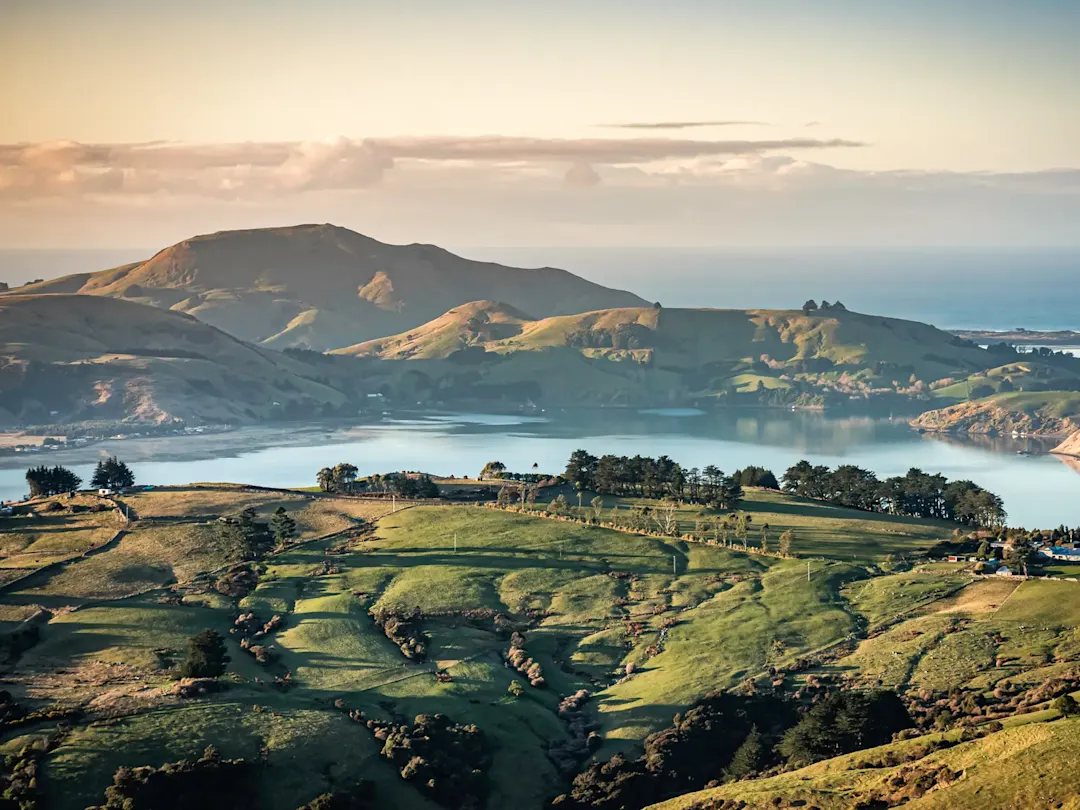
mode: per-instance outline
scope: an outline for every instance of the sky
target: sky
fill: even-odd
[[[651,246],[1080,245],[1080,106],[1075,100],[1080,64],[1080,0],[753,0],[529,0],[251,1],[0,0],[0,248],[156,248],[207,230],[329,221],[390,241],[468,245]]]

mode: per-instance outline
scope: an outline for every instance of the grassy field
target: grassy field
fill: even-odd
[[[1080,754],[1080,718],[1044,723],[1028,723],[920,757],[928,738],[906,741],[825,761],[775,777],[734,784],[677,798],[652,806],[652,810],[702,810],[726,799],[738,799],[755,810],[775,807],[778,796],[788,806],[813,806],[826,810],[848,810],[863,801],[903,795],[903,789],[921,775],[928,775],[945,765],[950,774],[930,790],[909,794],[904,806],[924,810],[986,810],[990,808],[1060,808],[1070,810],[1080,808],[1074,762]],[[867,764],[883,761],[890,755],[910,761],[890,766]]]
[[[760,547],[763,527],[768,526],[767,541],[775,551],[780,533],[790,530],[795,534],[794,550],[798,555],[867,563],[883,561],[889,554],[898,557],[917,554],[950,537],[954,526],[943,523],[855,510],[790,495],[779,491],[747,487],[738,510],[751,516],[751,526],[747,538],[749,546]],[[680,533],[690,533],[700,523],[713,517],[700,506],[686,504],[678,508]],[[639,504],[656,507],[654,502],[601,495],[604,503],[604,520],[620,514],[625,518],[631,508]],[[565,488],[562,492],[576,514],[585,515],[592,513],[589,504],[596,493],[582,493],[582,507],[577,507],[577,493]],[[550,487],[539,500],[541,504],[560,494]]]
[[[270,810],[292,810],[328,787],[367,777],[377,782],[381,805],[419,810],[433,806],[399,779],[366,729],[347,720],[334,703],[388,720],[440,712],[483,729],[494,753],[487,807],[539,808],[567,784],[546,752],[570,737],[557,711],[560,698],[584,688],[590,693],[588,711],[605,739],[596,756],[638,752],[643,738],[710,691],[766,679],[768,667],[787,667],[805,655],[836,649],[814,672],[836,674],[858,684],[886,683],[907,690],[1028,679],[1033,684],[1080,656],[1080,587],[1073,583],[976,581],[946,565],[880,576],[872,562],[916,552],[946,536],[944,526],[843,510],[758,490],[748,490],[746,509],[777,533],[791,526],[807,559],[791,560],[474,506],[413,506],[388,514],[389,504],[251,491],[220,484],[124,496],[138,518],[114,547],[42,574],[0,601],[0,621],[13,625],[42,606],[53,612],[39,639],[5,675],[5,688],[28,705],[79,705],[91,712],[47,759],[39,782],[56,809],[79,810],[100,797],[118,765],[159,765],[212,744],[228,756],[265,757],[271,765],[259,787]],[[296,516],[306,541],[262,560],[255,589],[235,601],[207,587],[200,575],[236,561],[215,543],[214,518],[252,505],[264,518],[281,504]],[[226,636],[231,659],[224,693],[188,702],[173,696],[168,668],[179,659],[189,636],[211,627]],[[409,661],[369,615],[369,610],[420,611],[428,648],[425,662]],[[229,631],[237,613],[283,616],[283,628],[266,638],[277,659],[261,666]],[[542,667],[546,686],[536,689],[503,662],[510,642],[492,618],[498,614],[524,632],[526,652]],[[274,689],[274,677],[289,674],[291,689]],[[13,745],[19,733],[0,733],[0,745]],[[514,680],[526,687],[520,698],[507,692]],[[885,630],[865,639],[867,627]]]

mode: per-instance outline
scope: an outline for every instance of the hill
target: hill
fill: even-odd
[[[752,555],[674,538],[651,537],[474,506],[411,505],[390,514],[390,502],[294,492],[257,491],[234,485],[204,484],[125,494],[118,499],[135,519],[124,525],[109,513],[83,515],[80,502],[57,498],[20,508],[2,551],[16,569],[3,588],[0,633],[34,621],[37,640],[5,663],[5,686],[23,708],[81,709],[48,752],[39,787],[58,810],[80,810],[99,799],[119,766],[158,765],[215,746],[224,756],[261,758],[271,766],[259,771],[260,807],[293,810],[324,790],[360,778],[375,780],[381,807],[434,808],[379,752],[382,743],[345,711],[405,722],[420,714],[443,713],[459,723],[475,723],[488,739],[492,755],[486,807],[539,808],[561,789],[586,754],[585,737],[561,706],[563,697],[587,690],[587,720],[601,731],[605,754],[639,748],[644,736],[669,724],[673,715],[714,688],[728,686],[843,638],[858,626],[857,614],[839,596],[843,582],[864,576],[852,562],[815,560],[811,583],[804,562]],[[281,506],[297,521],[297,544],[262,559],[247,580],[225,580],[241,559],[216,529],[218,516],[234,516],[250,506],[265,521]],[[208,627],[224,634],[232,660],[221,691],[181,698],[168,671],[181,657],[188,637]],[[829,532],[842,532],[887,551],[913,548],[888,517],[834,509],[813,550],[830,553]],[[424,660],[408,659],[372,616],[381,610],[416,617],[428,647]],[[257,643],[272,650],[262,663],[240,643],[237,617],[251,611],[263,623],[278,615],[281,624]],[[514,628],[546,681],[535,686],[505,664]],[[48,718],[0,731],[0,747],[8,754],[56,725]],[[112,542],[68,538],[68,530],[95,517],[114,520]],[[779,495],[747,491],[748,505],[803,511]],[[831,550],[848,559],[846,540]],[[928,522],[927,541],[940,528]]]
[[[924,413],[912,422],[915,427],[931,431],[947,431],[992,434],[1010,434],[1014,432],[1047,437],[1066,437],[1080,430],[1080,393],[1071,391],[1045,391],[1041,392],[1014,392],[998,394]]]
[[[534,402],[672,402],[748,395],[753,399],[808,404],[878,397],[927,398],[931,383],[952,381],[997,364],[992,354],[929,325],[832,308],[828,311],[620,308],[533,320],[499,302],[481,301],[457,308],[408,332],[339,349],[332,354],[412,362],[414,368],[431,377],[435,388],[454,389],[455,368],[467,366],[472,377],[493,385],[530,387]]]
[[[918,737],[765,778],[732,783],[710,793],[772,808],[776,794],[826,808],[845,808],[914,765],[965,771],[957,795],[1028,798],[1022,769],[1076,745],[1076,721],[1015,725],[1057,717],[1047,710],[1005,718],[1007,729],[966,743],[958,739],[970,722],[1039,709],[1077,677],[1076,627],[1080,619],[1080,589],[1070,582],[975,580],[960,571],[938,567],[889,573],[866,563],[917,554],[950,534],[942,524],[830,507],[749,487],[744,505],[758,519],[793,528],[810,563],[656,533],[572,522],[517,511],[262,489],[226,484],[198,484],[133,492],[113,498],[63,496],[21,504],[4,521],[0,558],[11,573],[0,583],[1,753],[8,755],[0,779],[14,778],[28,756],[37,766],[32,792],[51,808],[77,810],[99,803],[115,770],[197,758],[206,746],[260,765],[244,778],[259,808],[294,810],[324,791],[345,789],[362,779],[373,782],[378,806],[420,810],[471,806],[388,758],[390,728],[405,730],[425,716],[442,715],[482,736],[485,749],[477,807],[540,810],[590,762],[671,746],[652,762],[662,771],[693,760],[705,768],[658,787],[649,773],[597,807],[642,808],[649,795],[674,795],[721,778],[731,747],[724,722],[695,728],[683,742],[670,729],[718,688],[749,709],[779,700],[810,703],[822,684],[895,686],[912,708]],[[296,521],[295,538],[255,562],[245,562],[219,521],[251,508],[256,522],[269,520],[280,507]],[[230,659],[223,677],[196,685],[173,678],[190,637],[209,629],[222,634]],[[957,689],[980,698],[962,718],[938,712],[939,703],[961,703]],[[1065,771],[1042,764],[1038,788],[1055,797]],[[670,807],[709,807],[691,794]],[[856,563],[850,551],[861,546],[872,552]]]
[[[1070,436],[1064,441],[1053,449],[1052,452],[1058,454],[1067,456],[1080,457],[1080,430]]]
[[[568,314],[606,307],[643,305],[645,301],[629,293],[606,288],[556,268],[522,269],[465,259],[433,245],[389,245],[343,228],[327,225],[303,225],[294,227],[222,232],[191,238],[163,250],[146,261],[99,272],[79,274],[18,288],[8,295],[59,293],[117,297],[190,314],[239,338],[277,348],[300,347],[324,351],[416,327],[454,307],[474,300],[494,298],[526,310],[534,317]]]
[[[343,393],[317,380],[308,366],[283,354],[251,346],[188,315],[99,296],[65,295],[0,296],[0,425],[131,419],[144,422],[253,422],[289,414],[310,415],[333,412],[347,401]]]

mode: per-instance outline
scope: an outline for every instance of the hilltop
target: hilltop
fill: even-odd
[[[194,237],[167,248],[146,261],[99,272],[83,273],[17,288],[6,295],[57,293],[115,297],[188,313],[243,340],[277,348],[299,347],[323,351],[417,327],[456,306],[478,299],[495,298],[526,310],[534,317],[568,314],[606,307],[643,305],[645,301],[629,293],[601,286],[556,268],[522,269],[465,259],[433,245],[389,245],[347,229],[329,225],[302,225],[293,227],[221,232]]]
[[[675,309],[655,307],[620,308],[532,320],[522,312],[499,302],[481,301],[451,310],[435,320],[404,333],[339,349],[332,354],[411,363],[413,368],[431,378],[436,389],[452,389],[465,368],[476,383],[530,388],[532,398],[557,403],[563,396],[579,402],[662,402],[741,397],[780,403],[840,401],[878,397],[927,398],[931,382],[950,382],[996,364],[993,354],[926,324],[851,312],[841,307],[807,313],[800,310]]]
[[[343,393],[317,380],[308,366],[283,354],[252,346],[185,314],[104,297],[72,295],[23,295],[0,297],[0,424],[48,423],[127,419],[155,423],[177,420],[218,423],[259,421],[295,412],[309,415],[335,409],[347,401]]]

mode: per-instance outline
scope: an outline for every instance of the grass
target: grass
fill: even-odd
[[[775,551],[780,533],[791,529],[795,537],[794,549],[799,555],[860,562],[880,562],[890,555],[899,556],[917,554],[950,537],[954,526],[949,524],[849,509],[772,490],[746,487],[738,510],[748,513],[752,520],[747,540],[751,547],[760,546],[762,527],[768,525],[768,543]],[[712,518],[700,506],[682,505],[678,510],[680,533],[690,533],[699,522]],[[604,519],[609,520],[616,505],[624,518],[632,506],[642,503],[655,508],[655,502],[606,496],[601,496],[604,502]],[[578,512],[576,493],[565,491],[565,496]],[[595,494],[583,493],[582,504],[589,504]],[[588,505],[579,511],[588,515]],[[718,515],[722,520],[727,513]]]
[[[938,786],[909,805],[927,810],[982,810],[993,807],[1079,808],[1074,761],[1080,753],[1080,718],[1052,722],[1028,723],[923,756],[917,754],[927,738],[902,742],[825,761],[771,778],[754,780],[690,794],[651,807],[655,810],[686,810],[708,806],[704,801],[741,800],[753,810],[775,807],[772,799],[780,797],[790,804],[796,800],[826,810],[847,810],[874,792],[886,795],[896,792],[890,781],[904,769],[918,768],[927,771],[941,764],[960,774],[959,778]],[[862,764],[889,752],[906,752],[913,761],[904,765],[869,768]]]
[[[977,581],[952,570],[923,570],[870,578],[872,567],[845,558],[852,547],[895,555],[938,539],[938,526],[850,512],[753,489],[746,507],[778,524],[794,526],[804,548],[832,552],[807,561],[750,555],[718,547],[469,506],[419,506],[380,516],[368,534],[326,536],[331,528],[375,516],[368,502],[257,494],[261,515],[285,501],[297,516],[310,507],[306,542],[264,560],[258,587],[238,603],[184,584],[231,559],[216,543],[207,516],[251,502],[242,488],[181,489],[182,507],[160,489],[136,507],[140,518],[117,546],[70,565],[6,599],[0,621],[15,623],[41,603],[55,611],[38,644],[23,655],[6,688],[30,702],[92,705],[130,714],[118,724],[82,723],[48,760],[41,783],[62,810],[96,802],[117,765],[161,764],[213,744],[226,755],[253,756],[265,746],[272,765],[261,785],[264,806],[292,810],[328,785],[363,776],[379,782],[381,804],[418,809],[429,806],[379,758],[369,733],[332,708],[335,701],[384,719],[439,712],[483,728],[494,751],[489,807],[538,807],[565,786],[545,752],[569,734],[556,709],[561,696],[586,688],[606,742],[597,755],[639,751],[642,739],[708,692],[762,678],[768,666],[784,666],[904,613],[901,622],[825,668],[866,682],[879,680],[912,689],[1029,676],[1080,655],[1080,590],[1074,583],[1031,581],[1010,592],[1006,581]],[[168,671],[190,636],[209,627],[227,636],[231,689],[207,701],[183,704],[170,697]],[[480,610],[508,615],[524,629],[527,653],[542,665],[547,686],[513,699],[506,688],[521,677],[503,664],[508,640]],[[422,611],[429,652],[423,664],[407,660],[368,614],[371,607]],[[239,610],[284,616],[284,627],[268,639],[279,659],[263,668],[228,633]],[[174,581],[182,604],[164,604],[161,589],[135,596],[139,590]],[[269,683],[288,670],[293,688],[282,694]],[[451,674],[448,683],[435,679],[436,668]]]

